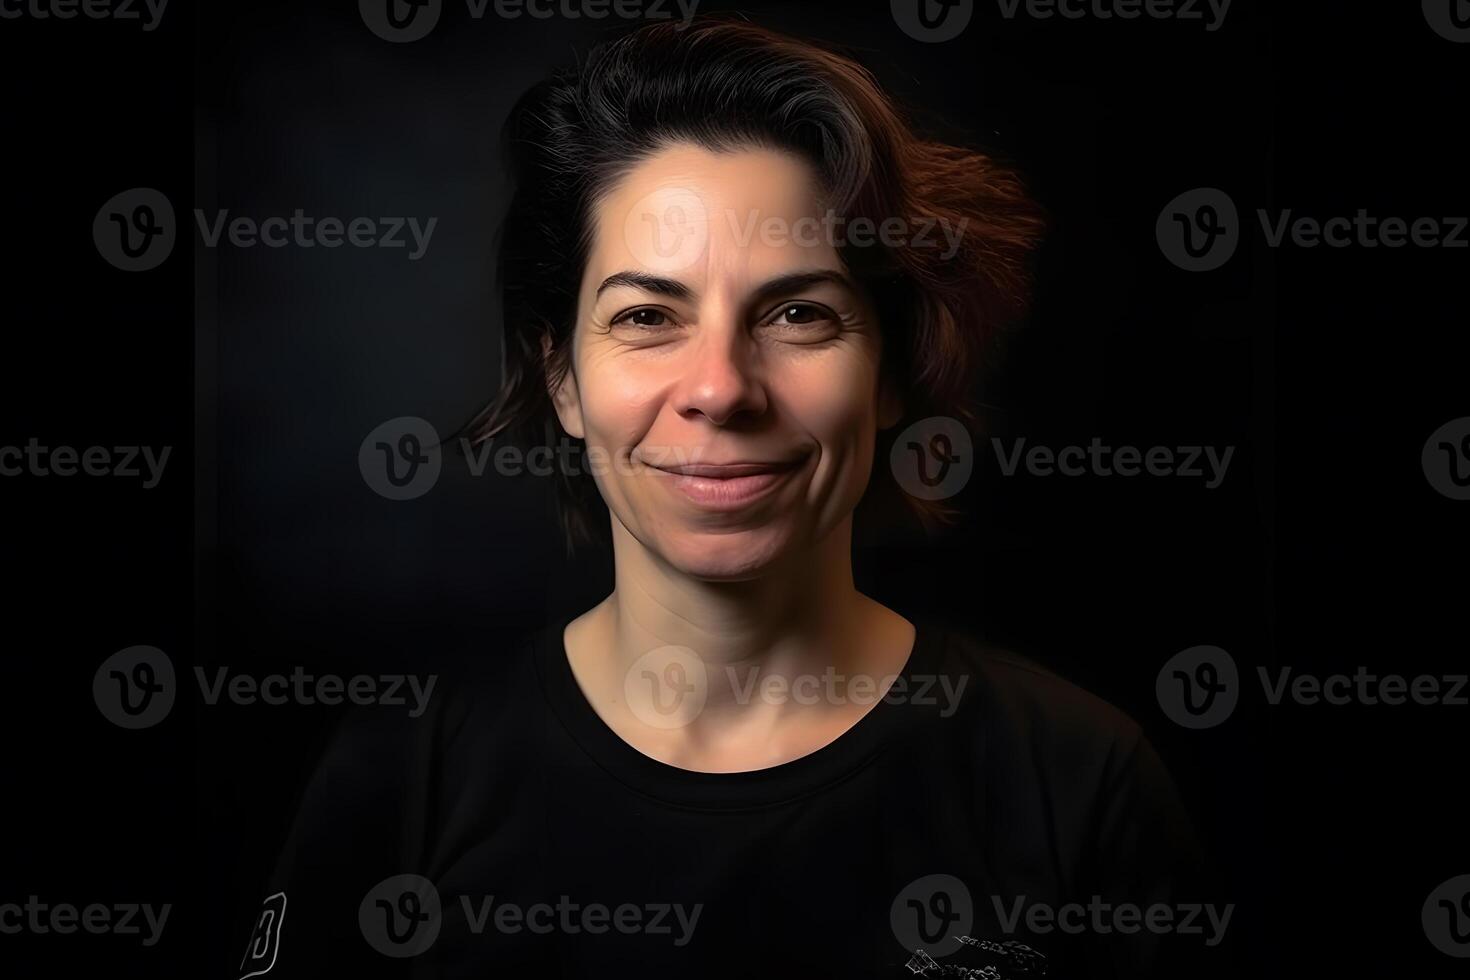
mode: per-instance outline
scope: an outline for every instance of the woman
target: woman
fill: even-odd
[[[888,433],[915,419],[962,416],[985,342],[1021,309],[1040,217],[1015,176],[978,152],[919,139],[864,70],[848,59],[743,23],[647,27],[606,46],[521,99],[506,130],[516,188],[501,240],[506,381],[469,430],[474,439],[543,437],[550,422],[586,446],[586,465],[560,473],[563,508],[572,541],[610,535],[616,586],[603,602],[512,652],[499,650],[404,734],[375,719],[346,733],[314,782],[249,943],[240,974],[413,971],[431,976],[1037,976],[1154,976],[1178,953],[1210,956],[1201,938],[1046,923],[1075,905],[1178,903],[1196,859],[1168,777],[1136,725],[1111,707],[1027,662],[908,618],[856,591],[850,563],[854,513],[891,485],[872,476]]]

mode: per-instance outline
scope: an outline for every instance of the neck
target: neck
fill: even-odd
[[[865,620],[864,609],[870,602],[853,585],[851,558],[851,524],[849,518],[810,549],[792,555],[754,578],[741,581],[713,582],[694,579],[673,568],[637,541],[616,519],[613,523],[616,587],[604,604],[620,659],[627,663],[654,647],[666,645],[687,646],[709,664],[760,663],[806,670],[814,663],[831,664],[842,659],[842,651],[855,650],[855,634]]]
[[[765,567],[759,577],[741,581],[707,581],[684,574],[645,548],[614,518],[615,590],[602,603],[570,624],[564,634],[568,658],[577,681],[603,719],[639,750],[676,766],[703,771],[739,771],[762,768],[804,755],[840,736],[886,691],[910,654],[915,636],[913,624],[855,590],[851,568],[850,518],[813,547]],[[661,647],[685,647],[705,664],[703,695],[694,717],[671,729],[649,723],[629,702],[628,679],[640,658]],[[814,679],[820,679],[819,699],[785,697],[798,689],[809,696]]]

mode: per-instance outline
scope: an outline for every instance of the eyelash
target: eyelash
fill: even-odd
[[[672,320],[672,315],[668,312],[655,307],[639,307],[627,311],[617,316],[610,321],[611,326],[627,325],[650,330],[659,328],[658,326],[646,324],[636,324],[631,322],[632,318],[641,313],[655,313]]]
[[[824,321],[840,322],[840,317],[834,312],[823,305],[807,301],[793,301],[779,304],[774,311],[776,319],[795,309],[808,310],[818,315],[819,319],[806,323],[783,325],[796,328],[813,327]],[[610,326],[628,325],[644,330],[656,330],[663,329],[665,325],[636,324],[631,322],[633,317],[642,313],[656,313],[672,321],[673,316],[669,311],[655,307],[644,306],[631,309],[620,314],[611,321]],[[760,325],[771,325],[772,316],[768,316]]]

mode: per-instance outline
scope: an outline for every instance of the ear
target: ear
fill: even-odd
[[[559,382],[553,384],[548,374],[548,391],[561,425],[568,434],[574,438],[585,438],[585,429],[582,418],[580,396],[574,372],[569,364]],[[550,359],[551,341],[549,336],[542,337],[543,364],[548,364]]]
[[[880,383],[878,395],[878,414],[877,421],[879,430],[884,430],[894,427],[904,416],[904,406],[902,397],[893,383],[886,376]]]

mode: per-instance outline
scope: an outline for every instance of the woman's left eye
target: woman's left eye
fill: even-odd
[[[804,333],[835,329],[838,325],[838,316],[826,307],[809,303],[786,303],[776,310],[773,316],[765,321],[768,326],[798,330]]]

